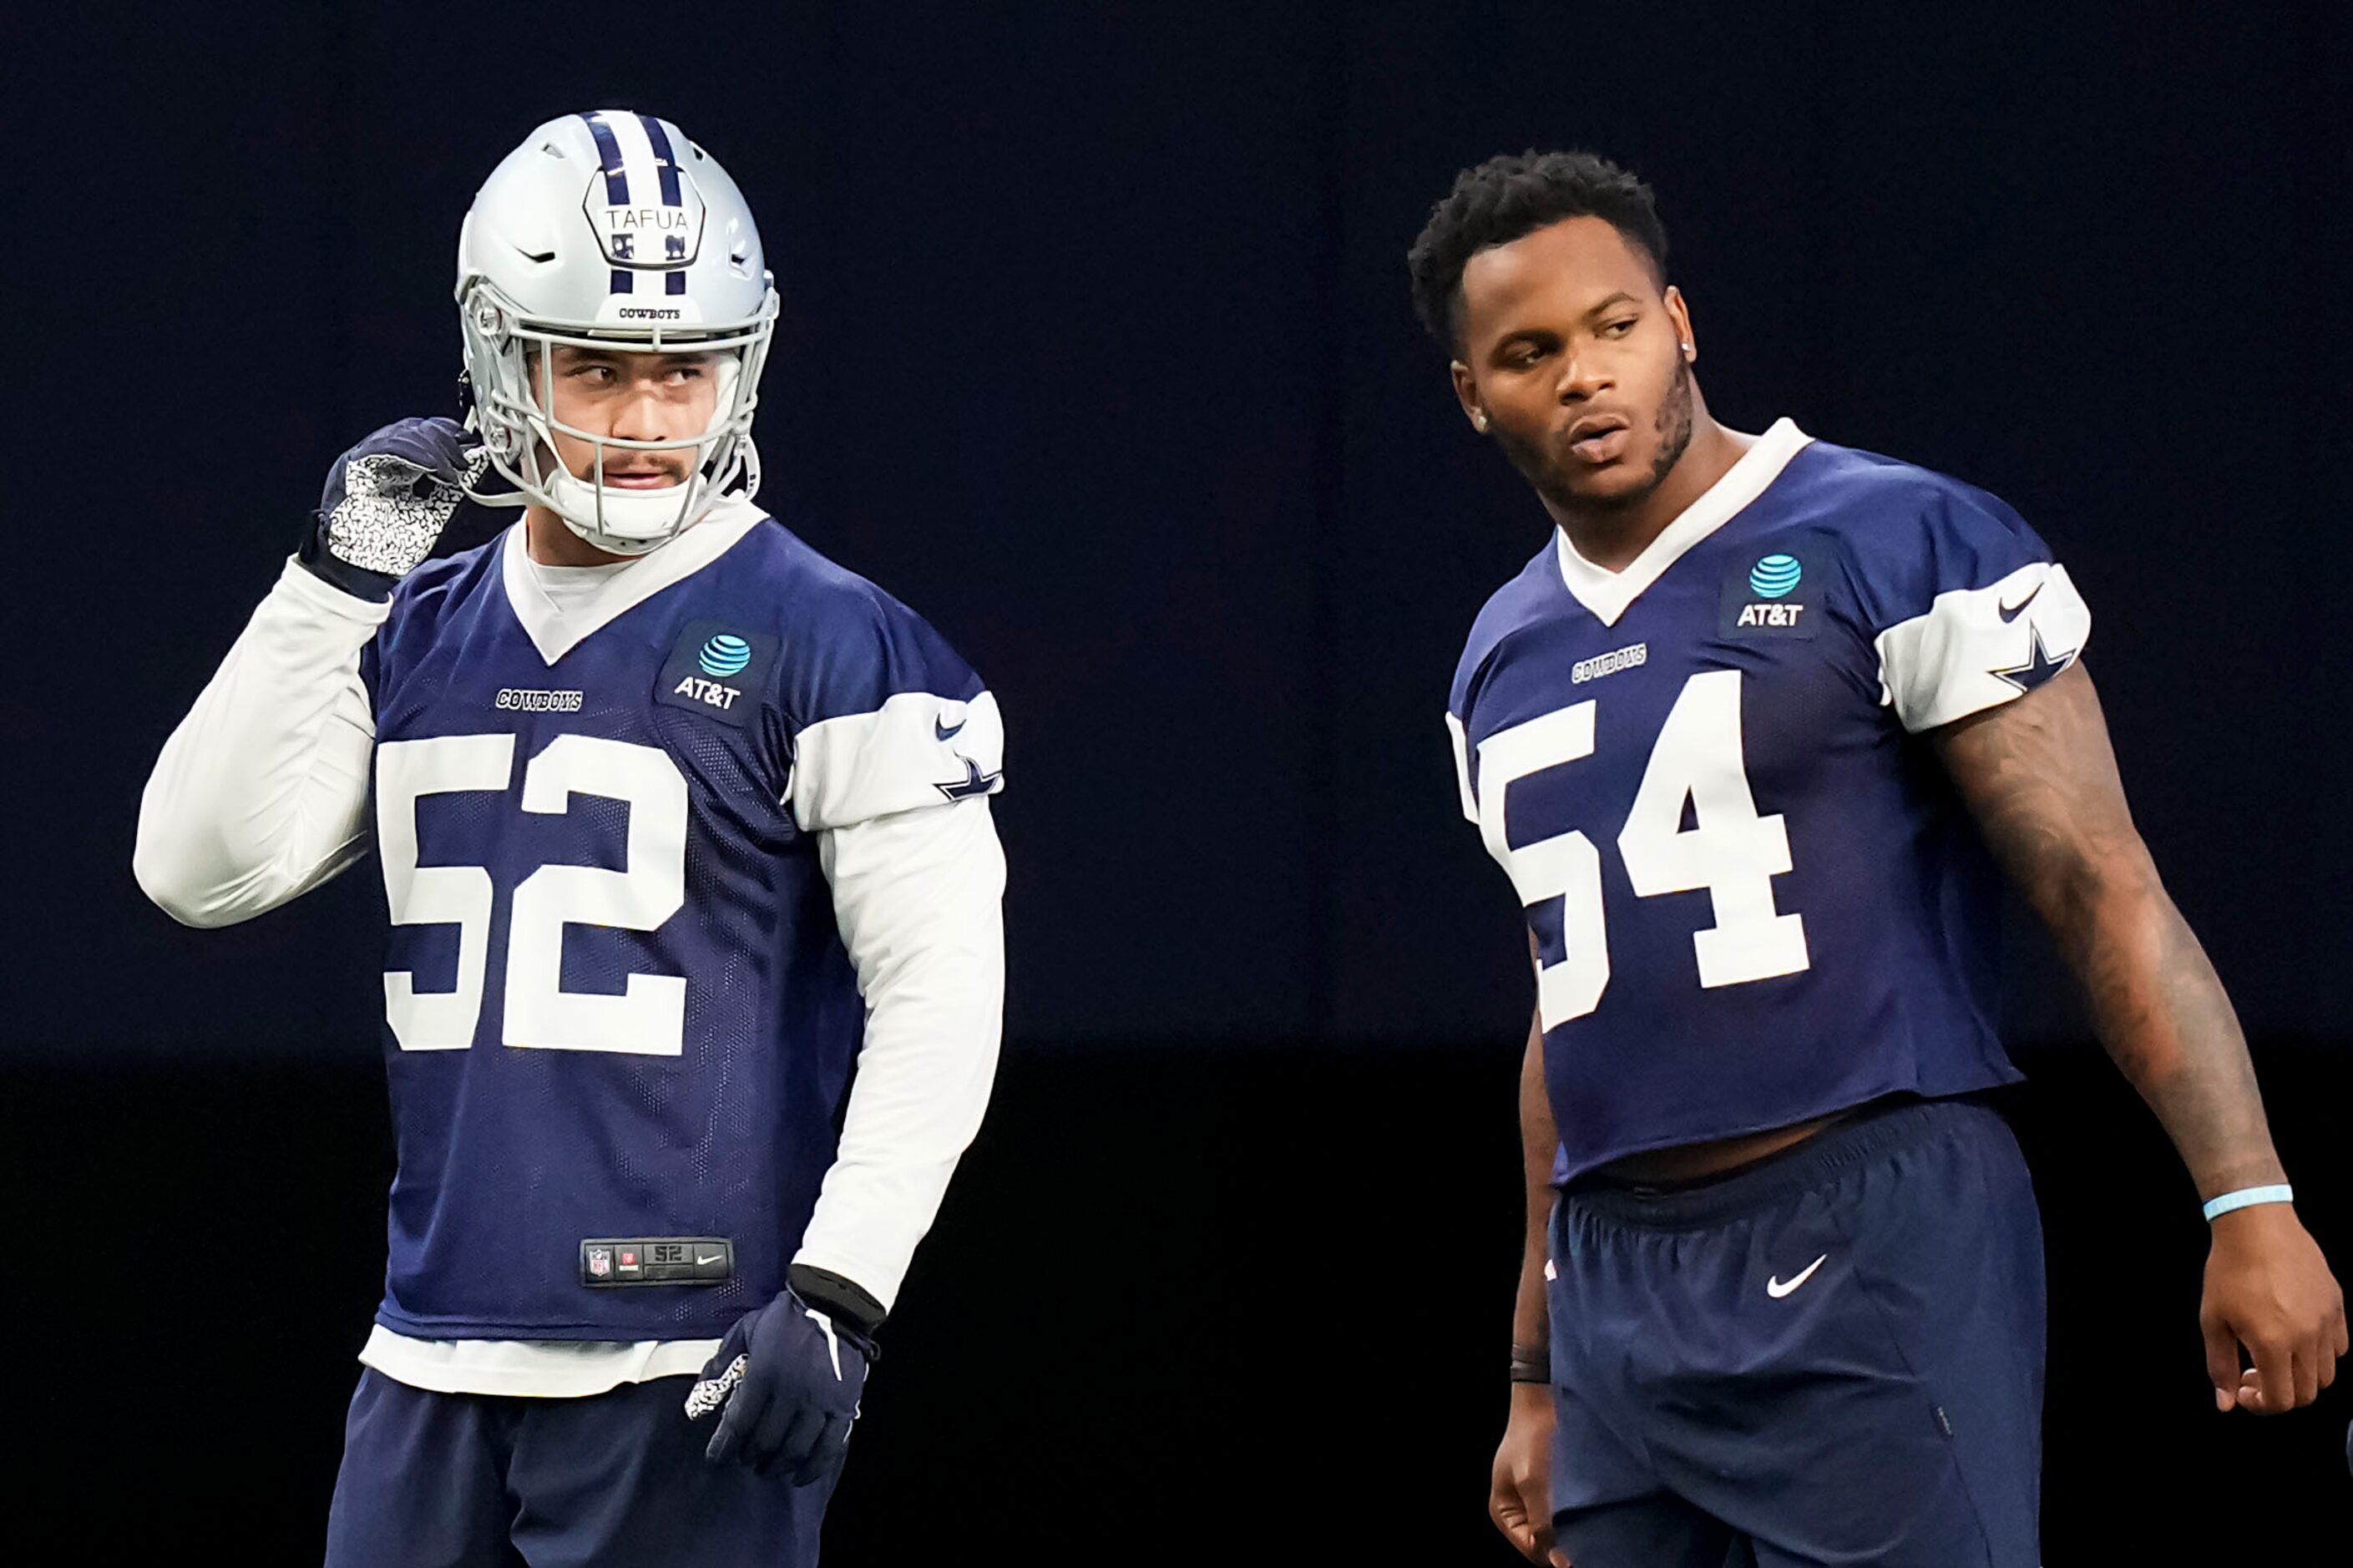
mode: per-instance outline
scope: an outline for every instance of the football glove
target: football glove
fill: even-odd
[[[477,487],[489,465],[478,437],[446,417],[405,419],[375,432],[341,457],[329,473],[321,501],[297,553],[302,566],[348,594],[379,602],[390,599],[396,583],[428,558],[471,547],[492,537],[506,521],[496,510],[468,503],[468,491]]]
[[[711,1461],[744,1463],[765,1476],[786,1476],[797,1487],[823,1479],[842,1462],[874,1347],[862,1333],[810,1305],[789,1287],[770,1303],[736,1321],[685,1402],[691,1419],[723,1411],[705,1452]]]

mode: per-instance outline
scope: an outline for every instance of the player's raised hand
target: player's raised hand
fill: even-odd
[[[688,1415],[698,1418],[716,1407],[723,1411],[705,1452],[710,1461],[744,1463],[768,1476],[785,1475],[797,1487],[819,1479],[841,1463],[871,1360],[871,1347],[788,1289],[768,1305],[737,1321],[709,1363],[687,1404]]]
[[[2337,1360],[2349,1352],[2344,1295],[2316,1245],[2285,1203],[2239,1208],[2213,1219],[2200,1321],[2218,1407],[2275,1414],[2309,1405],[2334,1381]],[[2243,1344],[2254,1364],[2242,1373],[2239,1352]]]
[[[301,565],[353,595],[381,601],[389,598],[397,581],[436,552],[455,523],[473,536],[451,541],[457,549],[480,542],[497,531],[485,509],[466,507],[467,492],[481,479],[488,463],[478,437],[448,417],[404,419],[370,435],[335,461],[298,553]]]
[[[1491,1475],[1490,1517],[1512,1545],[1532,1563],[1569,1568],[1570,1559],[1554,1547],[1549,1488],[1550,1454],[1556,1421],[1551,1387],[1543,1384],[1514,1384],[1506,1432],[1495,1456]]]

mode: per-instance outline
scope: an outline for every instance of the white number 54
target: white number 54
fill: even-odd
[[[1740,724],[1741,671],[1703,671],[1689,678],[1661,730],[1616,845],[1631,887],[1641,897],[1706,889],[1716,923],[1693,935],[1700,986],[1709,989],[1802,972],[1810,967],[1801,915],[1776,911],[1771,879],[1792,869],[1783,816],[1759,816],[1746,777]],[[1483,842],[1510,877],[1524,907],[1560,900],[1566,957],[1538,972],[1538,1007],[1545,1029],[1593,1012],[1609,983],[1609,962],[1599,853],[1583,832],[1573,831],[1514,847],[1508,843],[1505,804],[1514,781],[1593,753],[1596,700],[1589,700],[1497,731],[1480,743],[1477,753],[1479,821]],[[1686,800],[1695,826],[1682,827]]]

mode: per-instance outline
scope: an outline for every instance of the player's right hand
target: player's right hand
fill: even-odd
[[[1552,1391],[1546,1384],[1514,1384],[1507,1429],[1494,1458],[1491,1479],[1490,1517],[1512,1545],[1532,1563],[1570,1568],[1570,1559],[1554,1547],[1549,1488],[1550,1455],[1556,1419]]]
[[[404,419],[370,435],[335,462],[297,555],[302,566],[340,589],[364,598],[386,601],[399,580],[437,552],[488,463],[478,437],[446,417]]]

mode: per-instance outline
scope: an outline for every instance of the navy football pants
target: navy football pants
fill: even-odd
[[[2041,1226],[2025,1165],[2006,1123],[1980,1103],[1940,1100],[1866,1111],[1725,1179],[1677,1192],[1573,1184],[1554,1207],[1549,1239],[1556,1278],[1548,1289],[1557,1416],[1551,1485],[1557,1542],[1580,1568],[1809,1568],[1820,1563],[1916,1568],[2036,1568],[2045,1320]]]
[[[811,1568],[818,1561],[819,1521],[833,1482],[796,1488],[736,1464],[712,1465],[702,1457],[716,1416],[691,1422],[682,1409],[691,1377],[664,1377],[578,1398],[492,1396],[418,1391],[367,1368],[353,1400],[328,1529],[327,1568],[576,1568],[678,1563],[719,1568]]]

